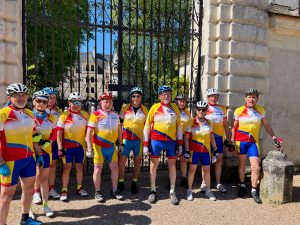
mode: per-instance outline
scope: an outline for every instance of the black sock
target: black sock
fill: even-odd
[[[29,218],[29,213],[25,214],[22,214],[22,216],[21,220],[23,221],[27,221]]]

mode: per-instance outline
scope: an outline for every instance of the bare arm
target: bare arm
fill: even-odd
[[[212,134],[214,133],[211,133],[210,138],[211,145],[212,145],[214,150],[218,149],[217,148],[214,135]]]
[[[92,142],[93,128],[89,127],[87,129],[86,135],[87,149],[88,151],[92,151],[93,147],[92,146]]]
[[[57,131],[57,139],[58,149],[61,149],[59,150],[63,149],[63,130],[58,129],[60,130]]]
[[[118,140],[120,146],[123,142],[122,141],[122,130],[121,123],[118,127]]]
[[[275,135],[270,125],[264,117],[262,120],[262,124],[263,124],[267,132],[272,138],[276,136]]]
[[[231,138],[231,142],[234,143],[235,142],[235,138],[236,130],[238,129],[239,121],[237,120],[235,120],[233,125]]]
[[[185,147],[186,151],[189,151],[189,144],[190,134],[188,133],[187,132],[184,136]]]
[[[229,140],[230,140],[230,135],[229,124],[227,118],[227,117],[223,119],[223,124],[225,131],[226,139]]]

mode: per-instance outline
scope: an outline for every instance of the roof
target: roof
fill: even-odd
[[[105,63],[109,63],[112,59],[112,56],[110,55],[105,55],[98,53],[96,53],[96,60],[98,67],[100,73],[103,73],[103,67]],[[87,62],[88,59],[90,63],[94,63],[95,61],[94,55],[93,52],[82,52],[84,53],[80,53],[80,64],[84,63],[82,62]],[[80,72],[82,72],[82,69],[80,65]]]
[[[296,17],[299,17],[299,7],[300,3],[299,0],[270,0],[269,2],[269,4],[270,2],[268,11],[271,13],[284,15]]]

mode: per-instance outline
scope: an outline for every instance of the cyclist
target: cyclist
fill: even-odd
[[[101,202],[105,202],[104,197],[100,191],[101,185],[101,175],[103,167],[104,161],[108,161],[111,172],[112,189],[111,193],[112,197],[119,200],[123,200],[123,197],[120,192],[117,188],[118,182],[118,152],[115,143],[118,139],[119,143],[118,149],[121,153],[123,151],[122,140],[122,132],[118,114],[112,110],[113,104],[113,97],[111,93],[104,93],[99,97],[100,103],[100,109],[94,112],[91,116],[89,120],[86,137],[87,143],[87,155],[94,158],[94,171],[93,178],[95,189],[95,197],[96,201]]]
[[[234,111],[234,124],[232,130],[232,142],[235,143],[238,155],[239,163],[239,169],[240,185],[238,193],[238,197],[244,197],[246,193],[245,178],[245,166],[247,154],[251,165],[251,183],[252,187],[251,192],[251,196],[257,204],[262,202],[257,191],[258,180],[260,173],[260,158],[259,135],[259,131],[261,123],[263,124],[267,132],[272,138],[276,145],[281,145],[282,139],[275,136],[273,131],[271,127],[267,121],[265,115],[265,109],[261,106],[256,104],[259,97],[259,93],[255,88],[251,88],[245,91],[245,105],[238,108]]]
[[[58,155],[62,158],[63,163],[62,186],[62,192],[60,198],[61,201],[68,201],[68,187],[70,171],[72,167],[72,162],[75,162],[77,184],[76,188],[77,194],[84,198],[89,194],[82,188],[83,168],[83,164],[85,156],[85,152],[84,150],[86,147],[85,138],[86,128],[89,117],[88,113],[82,110],[81,109],[83,98],[80,93],[74,92],[69,94],[68,101],[69,109],[60,115],[57,125],[58,132],[57,130]]]
[[[178,107],[180,111],[180,118],[182,129],[183,137],[183,141],[184,139],[185,129],[187,124],[190,122],[191,118],[191,116],[189,110],[186,108],[187,100],[184,95],[177,95],[175,99],[176,104]],[[185,156],[185,148],[183,148],[183,151],[181,155],[180,156],[180,166],[182,179],[181,182],[181,186],[188,188],[188,184],[186,176],[187,176],[187,161],[184,156]]]
[[[165,150],[168,158],[168,163],[170,183],[170,194],[169,196],[172,204],[177,205],[179,202],[175,193],[176,171],[176,159],[182,152],[182,131],[180,121],[180,113],[178,108],[175,103],[171,103],[172,89],[168,86],[164,85],[158,88],[158,92],[160,103],[157,103],[152,106],[147,117],[144,129],[143,153],[147,155],[150,147],[151,154],[150,171],[151,192],[147,200],[152,204],[156,202],[156,173],[158,167],[160,154],[162,150]],[[176,147],[178,144],[178,151],[176,151]]]
[[[212,132],[212,128],[210,122],[205,117],[208,110],[208,103],[204,101],[200,101],[196,103],[196,115],[193,120],[192,124],[188,124],[186,128],[185,141],[185,147],[187,152],[190,156],[189,160],[190,164],[188,174],[188,181],[187,200],[192,201],[193,199],[192,186],[194,178],[198,163],[201,162],[203,175],[202,176],[206,185],[205,194],[211,201],[215,201],[216,198],[210,189],[210,173],[211,155],[210,146],[213,145],[214,152],[218,151],[214,136]]]
[[[130,92],[130,104],[125,104],[122,108],[119,116],[122,124],[123,124],[123,141],[124,149],[122,153],[120,153],[119,164],[119,178],[118,189],[123,192],[124,188],[124,179],[125,165],[131,151],[133,149],[134,159],[134,170],[133,177],[131,185],[131,191],[134,195],[138,192],[137,185],[137,180],[139,176],[140,172],[140,167],[142,151],[143,130],[145,122],[148,112],[147,108],[141,104],[143,92],[139,87],[133,87]]]
[[[33,203],[38,204],[43,200],[43,213],[48,217],[55,215],[49,206],[48,208],[48,201],[49,187],[48,182],[49,176],[49,172],[52,159],[52,154],[51,143],[56,140],[55,121],[55,116],[46,112],[47,105],[49,101],[49,94],[44,91],[38,91],[33,94],[33,112],[36,125],[37,133],[43,136],[39,144],[41,145],[43,160],[44,158],[44,164],[43,168],[37,166],[37,172],[33,197]],[[42,200],[41,197],[41,192],[42,194]]]
[[[42,154],[38,143],[42,137],[36,133],[36,129],[33,112],[25,108],[28,100],[28,89],[25,85],[18,83],[12,83],[7,88],[7,94],[11,104],[4,108],[0,109],[0,137],[1,141],[0,152],[0,181],[1,185],[0,206],[0,224],[2,225],[6,224],[10,203],[15,193],[19,177],[21,182],[22,192],[21,202],[22,206],[21,208],[22,216],[20,224],[35,225],[42,224],[28,216],[32,200],[33,187],[36,173],[36,164],[42,167],[44,163]]]
[[[58,162],[58,149],[57,142],[56,140],[52,142],[52,162],[50,166],[49,185],[49,197],[51,197],[54,199],[58,199],[60,198],[60,194],[55,190],[56,170]],[[56,120],[55,119],[55,124],[57,123],[58,119],[62,112],[62,111],[57,105],[57,99],[58,91],[55,89],[51,87],[46,87],[41,90],[48,92],[49,96],[49,100],[48,105],[46,110],[48,114],[51,114],[55,116]]]
[[[227,192],[226,188],[221,184],[221,174],[223,157],[224,147],[224,143],[228,144],[230,139],[229,136],[229,130],[227,118],[227,111],[226,107],[221,105],[217,104],[220,96],[220,92],[215,88],[207,89],[208,111],[207,109],[206,119],[210,120],[212,126],[213,132],[218,150],[215,157],[213,157],[212,164],[215,160],[215,168],[216,186],[217,190],[223,193]],[[200,189],[204,192],[205,190],[205,182],[203,181]]]

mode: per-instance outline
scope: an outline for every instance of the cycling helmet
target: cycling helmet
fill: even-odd
[[[167,86],[168,85],[164,85],[158,88],[158,94],[161,94],[163,92],[167,92],[172,91],[171,87]]]
[[[186,100],[185,95],[181,94],[179,95],[177,95],[175,99],[176,100]]]
[[[100,97],[99,95],[99,100],[101,100],[108,99],[113,100],[113,97],[111,92],[107,93],[108,92],[104,92]]]
[[[255,89],[253,88],[251,88],[245,91],[245,95],[246,97],[251,94],[253,94],[257,96],[258,97],[259,96],[259,92]]]
[[[211,89],[208,89],[206,93],[208,95],[206,96],[215,95],[219,95],[220,94],[219,90],[214,88],[209,88]]]
[[[49,96],[50,97],[48,93],[45,91],[44,91],[40,90],[42,91],[38,91],[33,94],[32,98],[34,101],[34,99],[49,100]]]
[[[199,108],[204,109],[208,108],[208,103],[205,101],[198,101],[196,104],[196,108]]]
[[[46,91],[49,95],[53,94],[57,95],[58,94],[58,90],[54,88],[50,87],[46,87],[42,89],[42,91]]]
[[[7,88],[6,94],[10,96],[14,94],[15,93],[27,93],[28,95],[28,90],[27,86],[24,85],[20,83],[12,83],[14,84],[10,84]]]
[[[78,92],[73,92],[72,94],[71,92],[68,98],[69,101],[74,100],[78,100],[82,101],[83,99],[82,95]]]
[[[137,93],[141,95],[143,94],[142,89],[138,87],[133,87],[130,91],[130,96],[135,93]]]

